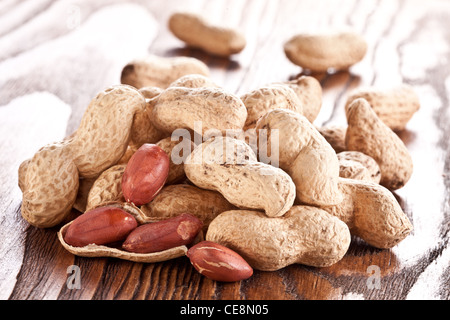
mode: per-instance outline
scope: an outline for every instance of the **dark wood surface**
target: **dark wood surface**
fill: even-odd
[[[1,0],[0,8],[0,299],[22,300],[59,299],[160,299],[164,300],[263,299],[275,300],[328,299],[450,299],[450,250],[448,241],[450,228],[449,192],[450,186],[450,2],[413,0],[333,1],[207,0],[133,1],[105,0],[99,1]],[[133,263],[116,259],[76,257],[63,249],[56,237],[57,228],[39,229],[29,226],[20,216],[21,192],[17,185],[18,165],[47,143],[61,139],[75,130],[88,103],[102,88],[118,83],[122,67],[131,59],[150,53],[165,56],[187,55],[196,57],[209,64],[212,79],[229,91],[240,94],[268,83],[286,80],[298,75],[302,70],[287,60],[282,49],[283,43],[296,32],[348,25],[353,27],[367,38],[369,48],[365,59],[347,72],[318,75],[324,91],[323,107],[315,125],[346,123],[342,105],[349,90],[364,85],[395,85],[403,82],[413,85],[421,99],[421,109],[416,113],[405,131],[398,133],[407,145],[414,161],[414,174],[406,186],[394,193],[414,225],[413,233],[392,250],[378,250],[354,238],[345,258],[331,267],[321,268],[292,265],[276,272],[258,272],[246,281],[225,284],[212,281],[197,273],[186,258],[151,264]],[[188,49],[168,31],[166,21],[171,12],[181,9],[198,11],[219,22],[241,27],[249,42],[244,51],[228,60],[210,57],[202,52]],[[79,266],[81,283],[78,290],[67,285],[69,266]],[[374,288],[371,284],[372,267],[380,271],[379,286]]]

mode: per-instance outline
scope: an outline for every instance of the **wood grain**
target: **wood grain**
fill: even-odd
[[[113,300],[314,300],[365,299],[369,300],[450,299],[449,197],[450,178],[450,2],[443,0],[422,1],[416,0],[343,0],[339,1],[203,0],[136,1],[113,0],[92,1],[10,0],[0,2],[0,182],[0,299],[27,300]],[[345,124],[344,102],[349,91],[363,85],[390,86],[405,82],[412,85],[420,96],[421,106],[404,131],[398,133],[408,147],[414,162],[414,175],[405,187],[395,192],[395,196],[414,225],[413,233],[392,250],[376,250],[355,237],[343,260],[328,268],[313,268],[295,264],[275,272],[256,272],[250,279],[236,283],[217,283],[199,275],[186,258],[180,258],[162,263],[143,264],[113,259],[76,257],[63,249],[56,237],[57,228],[37,229],[28,225],[20,215],[21,193],[17,186],[17,167],[44,144],[61,139],[75,130],[88,103],[103,88],[119,82],[121,68],[131,59],[150,53],[165,56],[186,55],[196,57],[208,64],[213,80],[231,92],[241,94],[265,84],[292,79],[303,71],[288,61],[283,52],[283,43],[295,33],[345,25],[353,27],[367,39],[369,46],[367,57],[348,72],[314,75],[320,82],[324,91],[322,111],[314,124]],[[187,48],[168,31],[166,24],[171,12],[184,9],[200,12],[214,20],[239,27],[245,33],[248,43],[244,51],[230,59],[211,57],[200,51]],[[80,268],[81,288],[72,290],[66,283],[70,275],[66,269],[74,264]],[[379,288],[371,285],[373,267],[380,272]]]

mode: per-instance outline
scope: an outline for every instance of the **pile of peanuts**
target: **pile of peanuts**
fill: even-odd
[[[405,145],[394,131],[403,130],[420,105],[418,97],[410,86],[404,84],[388,90],[373,87],[357,89],[349,95],[345,107],[347,126],[316,127],[313,123],[322,108],[322,87],[313,76],[303,75],[292,81],[272,83],[239,96],[226,91],[209,78],[209,67],[193,57],[158,57],[153,55],[132,61],[123,68],[120,85],[111,86],[98,94],[88,106],[77,130],[62,141],[44,146],[30,159],[23,162],[19,169],[19,185],[23,193],[22,215],[31,225],[41,228],[60,226],[57,237],[66,250],[76,255],[88,257],[111,257],[139,262],[151,263],[186,256],[201,274],[216,281],[240,281],[252,276],[253,270],[274,271],[295,263],[318,267],[330,266],[341,260],[348,250],[353,235],[375,248],[390,249],[407,237],[413,228],[392,192],[407,184],[413,169],[412,159]],[[326,34],[298,34],[284,44],[286,56],[292,63],[312,72],[347,69],[362,60],[367,50],[367,42],[353,30]],[[188,45],[216,56],[227,57],[242,51],[246,45],[245,37],[237,30],[212,24],[192,13],[175,13],[170,17],[169,27],[173,34]],[[68,219],[73,208],[83,213],[73,220]]]

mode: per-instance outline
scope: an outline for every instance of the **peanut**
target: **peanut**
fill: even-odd
[[[312,124],[317,117],[321,109],[322,105],[322,88],[320,82],[316,78],[309,76],[301,76],[296,79],[289,81],[284,83],[294,90],[300,101],[300,103],[303,107],[303,111],[302,113]]]
[[[151,119],[151,112],[158,96],[163,90],[159,88],[155,87],[145,87],[138,90],[146,99],[146,103],[144,107],[137,110],[134,117],[133,124],[131,130],[130,145],[133,149],[137,149],[146,143],[155,143],[164,138],[168,136],[168,135],[162,132],[155,127]]]
[[[79,186],[79,178],[78,171],[68,147],[69,140],[62,142],[50,144],[42,148],[33,156],[31,160],[26,161],[19,172],[24,177],[19,179],[23,194],[21,209],[21,213],[24,219],[34,226],[42,228],[52,227],[62,222],[69,214],[76,199]]]
[[[194,143],[191,141],[184,141],[180,142],[176,140],[172,140],[170,136],[157,142],[156,145],[165,151],[169,158],[169,171],[166,183],[166,185],[171,184],[178,183],[182,181],[186,178],[184,170],[184,161],[190,153],[184,152],[188,149],[192,151],[194,147]],[[189,143],[189,148],[177,148],[183,143]],[[177,159],[175,163],[173,159]],[[174,153],[172,156],[172,152]]]
[[[81,212],[87,211],[86,210],[86,208],[88,200],[89,193],[92,187],[96,180],[96,178],[80,178],[79,181],[79,186],[76,199],[73,205],[73,208]]]
[[[339,162],[340,168],[340,177],[359,180],[371,181],[379,184],[381,177],[381,172],[379,166],[375,160],[371,157],[361,152],[355,151],[344,151],[337,154]]]
[[[121,201],[125,202],[122,190],[122,177],[126,167],[126,164],[120,164],[113,166],[103,172],[94,182],[89,192],[87,199],[86,208],[85,210],[90,210],[103,204],[108,202],[115,201]]]
[[[141,253],[152,253],[166,250],[191,243],[202,228],[202,224],[201,220],[190,214],[184,213],[179,216],[156,222],[142,225],[133,230],[127,237],[122,245],[123,249],[130,252]]]
[[[337,217],[348,225],[352,234],[361,238],[368,244],[377,248],[386,249],[391,248],[396,245],[409,235],[412,229],[412,225],[396,199],[390,191],[382,186],[372,182],[341,178],[339,180],[339,187],[345,199],[338,205],[325,207],[320,207],[324,210]]]
[[[336,153],[340,153],[341,152],[346,151],[345,137],[347,128],[347,126],[339,125],[326,125],[328,126],[323,126],[319,128],[318,129],[319,132],[326,140],[332,147],[335,151]]]
[[[180,128],[196,130],[195,121],[201,122],[201,132],[197,132],[202,135],[206,133],[210,130],[219,130],[224,133],[227,130],[241,130],[244,126],[247,116],[247,110],[241,100],[236,96],[227,92],[220,88],[207,87],[197,88],[172,87],[167,89],[161,93],[154,108],[152,113],[154,125],[162,131],[171,133],[175,130]]]
[[[358,98],[364,98],[370,105],[381,120],[390,128],[395,131],[399,131],[404,130],[407,124],[414,114],[416,112],[420,109],[420,101],[412,86],[405,84],[389,88],[367,87],[355,89],[347,98],[345,108],[347,112],[351,103]]]
[[[132,230],[137,227],[137,221],[132,215],[121,209],[114,207],[107,207],[107,206],[90,210],[81,215],[72,222],[68,228],[64,236],[64,239],[67,244],[77,247],[82,247],[91,244],[95,244],[99,245],[108,244],[124,240]]]
[[[295,186],[288,174],[282,170],[270,165],[258,162],[253,150],[243,141],[227,137],[213,137],[196,147],[186,160],[185,165],[186,177],[198,187],[219,192],[231,203],[239,208],[262,209],[269,217],[280,216],[289,210],[295,199]]]
[[[254,269],[266,271],[275,271],[295,263],[318,267],[330,266],[338,262],[348,250],[351,238],[349,230],[345,223],[321,209],[307,206],[293,206],[284,216],[271,218],[258,211],[237,210],[224,212],[218,216],[211,222],[206,235],[206,240],[215,242],[225,246],[235,251],[243,257]]]
[[[165,151],[158,146],[153,144],[144,144],[135,152],[127,164],[122,177],[122,190],[125,200],[139,206],[151,201],[161,189],[164,185],[167,179],[169,171],[169,158]]]
[[[163,89],[167,88],[172,82],[185,75],[192,74],[200,74],[205,76],[209,76],[209,70],[208,66],[198,59],[190,57],[161,57],[154,55],[149,55],[149,56],[137,59],[130,62],[123,68],[121,76],[121,83],[124,84],[130,85],[138,89],[145,87],[159,87]]]
[[[253,274],[253,270],[249,264],[238,254],[232,250],[219,244],[209,241],[203,241],[189,248],[187,255],[191,263],[198,272],[210,279],[223,282],[234,282],[244,280],[250,278]]]
[[[374,159],[378,164],[381,172],[381,177],[380,184],[391,190],[395,190],[404,186],[411,176],[413,169],[413,163],[407,148],[399,137],[385,124],[381,121],[369,104],[364,98],[358,98],[348,108],[347,117],[348,127],[346,133],[346,142],[347,150],[352,151],[359,151],[368,155]]]
[[[335,31],[327,33],[307,33],[295,35],[285,43],[284,48],[287,58],[293,63],[305,69],[315,72],[325,72],[330,69],[339,70],[344,70],[349,68],[363,59],[367,51],[367,43],[359,34],[353,31]]]
[[[137,262],[151,263],[164,261],[180,257],[186,255],[188,248],[184,245],[153,253],[138,253],[128,252],[119,248],[103,245],[91,244],[81,247],[75,247],[68,244],[64,239],[68,229],[73,222],[72,221],[62,226],[58,233],[58,239],[64,248],[71,253],[78,256],[87,257],[110,257]],[[135,206],[131,204],[122,202],[111,202],[103,205],[103,207],[114,207],[125,211],[133,216],[140,225],[148,223],[156,221],[147,217]]]
[[[144,87],[138,90],[143,94],[146,99],[146,105],[144,109],[140,109],[136,112],[131,133],[131,139],[130,143],[132,148],[137,149],[145,143],[155,143],[169,137],[172,132],[168,131],[163,131],[157,128],[153,123],[153,109],[160,95],[164,90],[157,87]],[[213,87],[217,88],[219,86],[209,78],[200,74],[187,74],[177,79],[168,86],[170,88],[175,87],[192,88]]]
[[[220,193],[213,191],[203,189],[187,184],[166,185],[151,202],[142,206],[141,209],[145,215],[149,217],[163,219],[176,216],[184,212],[188,212],[197,217],[203,222],[205,232],[211,221],[219,214],[224,211],[232,210],[237,208],[226,200]]]
[[[89,105],[82,118],[80,125],[75,134],[72,141],[69,145],[73,160],[77,167],[81,177],[90,178],[96,177],[106,169],[118,162],[125,152],[128,146],[134,115],[137,111],[145,106],[145,98],[134,88],[127,86],[120,85],[108,88],[96,96]]]
[[[339,163],[335,152],[325,139],[307,119],[303,116],[291,111],[283,109],[277,109],[269,112],[258,121],[256,128],[257,131],[264,129],[268,131],[267,145],[259,143],[259,148],[267,148],[267,150],[272,150],[271,137],[274,131],[278,131],[279,139],[279,166],[291,176],[296,188],[297,198],[301,203],[315,205],[331,205],[339,203],[342,199],[337,186],[339,175]]]
[[[232,28],[213,25],[208,21],[199,15],[192,13],[182,12],[178,12],[171,15],[168,25],[171,32],[179,39],[191,47],[198,48],[213,55],[225,57],[241,52],[246,47],[246,41],[244,36],[238,31]]]
[[[255,128],[257,121],[270,110],[279,109],[288,109],[300,114],[303,114],[303,107],[295,92],[288,86],[283,84],[274,84],[262,87],[245,94],[240,97],[247,110],[247,117],[244,128],[246,130]]]
[[[212,87],[219,87],[215,82],[210,79],[210,78],[200,74],[189,74],[191,75],[186,75],[181,77],[170,84],[169,87],[180,87],[191,88]]]

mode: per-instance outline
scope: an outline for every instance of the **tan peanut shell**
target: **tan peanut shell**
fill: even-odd
[[[344,200],[336,206],[322,207],[324,210],[337,217],[348,225],[352,234],[359,237],[372,246],[383,249],[392,248],[408,236],[413,228],[411,223],[394,196],[389,190],[380,185],[373,182],[356,180],[352,179],[340,178],[339,187],[344,196]]]
[[[76,199],[79,185],[79,177],[77,168],[72,159],[66,142],[63,142],[50,144],[40,149],[29,161],[26,166],[25,176],[22,180],[21,184],[23,193],[21,212],[24,219],[34,226],[41,228],[46,228],[55,226],[63,221],[69,214]]]
[[[228,129],[235,130],[242,130],[247,117],[247,111],[244,104],[238,97],[219,88],[206,87],[200,88],[193,88],[173,87],[167,89],[161,93],[153,109],[152,116],[154,125],[163,131],[172,133],[175,130],[181,128],[193,130],[196,129],[195,122],[199,122],[202,130],[202,135],[209,130],[224,132]]]
[[[84,212],[86,209],[88,198],[89,192],[97,178],[80,178],[79,181],[79,186],[77,195],[74,205],[73,203],[73,208],[79,211],[80,212]]]
[[[131,144],[135,150],[139,149],[143,144],[148,143],[155,143],[163,138],[167,137],[167,133],[165,133],[159,130],[154,126],[151,118],[151,114],[152,110],[157,98],[163,89],[156,87],[145,87],[138,90],[147,100],[145,106],[137,110],[134,117],[133,124],[131,129],[130,146]]]
[[[419,98],[412,86],[405,84],[386,89],[374,87],[367,87],[355,89],[347,98],[345,109],[347,110],[351,103],[358,98],[364,98],[370,105],[381,120],[390,128],[395,131],[399,131],[404,129],[411,118],[420,108],[420,103]]]
[[[169,19],[168,26],[171,32],[179,39],[187,44],[188,46],[201,49],[213,55],[226,57],[240,52],[246,47],[246,39],[238,30],[228,27],[214,25],[203,17],[197,14],[185,12],[178,12],[171,15]]]
[[[161,262],[187,255],[186,254],[188,249],[186,246],[180,246],[159,252],[151,253],[134,253],[104,245],[89,244],[89,245],[82,247],[75,247],[68,244],[64,241],[64,236],[68,228],[73,221],[63,225],[57,234],[59,241],[66,250],[75,255],[85,257],[109,257],[132,261],[136,262],[147,263]],[[110,202],[102,205],[113,205],[118,207],[133,215],[135,217],[139,224],[150,223],[156,221],[148,218],[141,212],[139,208],[127,203],[120,203]]]
[[[320,82],[315,78],[311,76],[300,76],[299,78],[283,83],[293,89],[299,99],[303,109],[302,113],[312,124],[317,117],[321,109],[322,105],[322,88]]]
[[[335,151],[336,153],[340,153],[341,152],[346,151],[345,135],[346,135],[347,126],[339,125],[327,125],[318,128],[319,133],[321,134],[332,147]]]
[[[138,89],[145,87],[159,87],[163,89],[167,88],[172,82],[185,75],[192,74],[199,74],[209,76],[209,69],[207,65],[198,59],[191,57],[185,57],[181,56],[175,57],[161,57],[154,55],[149,55],[149,56],[137,59],[130,62],[123,68],[121,76],[121,83],[124,84],[130,85]]]
[[[180,182],[186,178],[184,170],[184,161],[187,157],[194,147],[194,143],[191,141],[188,142],[190,147],[188,154],[184,154],[185,148],[181,148],[179,153],[177,154],[175,149],[181,142],[177,140],[172,141],[172,137],[167,137],[157,142],[156,145],[163,149],[168,155],[170,160],[169,173],[166,181],[166,185]],[[175,163],[174,160],[175,159],[182,162],[180,163]],[[172,150],[174,153],[172,156]]]
[[[168,133],[163,132],[154,126],[152,121],[153,115],[152,113],[154,106],[157,102],[159,96],[164,90],[157,87],[144,87],[139,90],[147,100],[146,107],[144,112],[137,112],[133,125],[131,141],[136,148],[138,148],[145,143],[155,143],[167,137]],[[177,79],[168,86],[169,87],[197,88],[206,87],[218,87],[218,85],[205,75],[199,74],[187,74]]]
[[[126,202],[123,196],[121,183],[123,174],[127,164],[119,164],[109,168],[102,173],[95,181],[90,189],[87,199],[86,207],[85,211],[92,209],[106,203],[114,201],[119,201]]]
[[[381,178],[381,172],[379,166],[375,160],[371,157],[361,152],[355,151],[344,151],[336,154],[338,158],[340,167],[340,177],[359,180],[370,181],[375,183],[379,183]]]
[[[269,216],[273,217],[285,214],[293,204],[295,197],[295,186],[288,174],[282,170],[270,165],[258,162],[253,150],[243,141],[227,137],[213,137],[196,147],[186,160],[185,165],[185,170],[187,178],[198,187],[219,192],[231,203],[237,207],[251,209],[259,209],[263,211]]]
[[[146,86],[148,87],[143,87],[138,90],[146,99],[153,99],[159,95],[164,89],[163,89],[159,87],[151,86]]]
[[[347,150],[352,151],[359,151],[368,155],[374,159],[379,165],[381,173],[381,177],[380,184],[391,190],[395,190],[404,186],[411,176],[413,169],[413,162],[407,148],[399,137],[385,124],[379,118],[366,100],[362,98],[358,98],[348,107],[347,118],[348,126],[346,134],[346,142]]]
[[[137,150],[134,146],[129,145],[126,150],[124,154],[119,160],[117,163],[118,164],[127,164],[130,159],[132,156]]]
[[[145,98],[135,89],[129,86],[123,85],[118,85],[108,88],[101,92],[92,100],[83,116],[79,127],[70,144],[70,151],[81,177],[88,178],[96,177],[102,172],[119,161],[125,152],[128,146],[130,138],[130,134],[134,116],[137,111],[145,107]]]
[[[325,72],[329,69],[342,70],[347,69],[363,59],[367,51],[367,44],[363,37],[354,31],[335,31],[327,33],[303,33],[294,36],[285,43],[284,48],[287,58],[293,63],[305,69],[317,72]]]
[[[291,176],[296,186],[297,198],[302,204],[321,205],[331,205],[339,203],[342,199],[337,186],[339,175],[339,163],[335,152],[330,145],[311,123],[303,116],[291,111],[283,109],[278,109],[269,112],[258,121],[257,126],[257,131],[263,130],[267,130],[267,151],[272,149],[271,137],[277,129],[279,137],[278,141],[279,149],[279,166]],[[264,143],[259,143],[259,148],[265,148]]]
[[[187,184],[166,185],[157,196],[149,203],[142,206],[141,209],[144,214],[150,217],[157,218],[170,218],[186,212],[198,217],[204,224],[205,231],[209,224],[216,216],[225,211],[232,210],[237,208],[225,199],[219,192],[203,189]]]
[[[213,80],[206,76],[199,74],[190,74],[181,77],[170,84],[169,87],[180,87],[191,88],[212,87],[219,87]]]
[[[266,271],[278,270],[295,263],[318,267],[330,266],[342,259],[349,247],[351,238],[349,230],[346,224],[337,218],[318,208],[306,206],[294,206],[282,217],[271,218],[258,211],[238,210],[223,212],[211,222],[206,235],[206,240],[216,242],[237,252],[255,269]]]
[[[18,172],[18,185],[23,193],[26,186],[25,180],[26,172],[28,168],[29,162],[30,164],[31,159],[26,159],[19,165]]]
[[[274,84],[266,86],[251,91],[241,96],[241,99],[247,109],[247,118],[245,123],[244,130],[255,128],[257,121],[270,110],[279,109],[287,109],[303,115],[303,107],[296,93],[289,86],[282,84]]]

